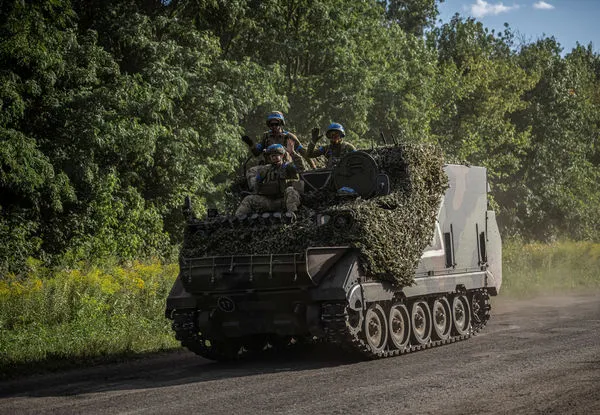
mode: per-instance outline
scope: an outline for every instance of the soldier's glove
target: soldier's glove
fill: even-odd
[[[318,127],[314,127],[316,128],[313,128],[311,134],[312,132],[312,136],[311,138],[313,143],[317,143],[317,142],[320,138],[319,133],[320,135],[320,130]]]
[[[288,164],[284,167],[285,175],[287,179],[296,179],[299,177],[298,172],[295,166],[296,165],[289,163],[291,164]]]
[[[252,140],[249,136],[245,135],[241,137],[242,141],[244,141],[251,149],[254,145],[254,144]]]

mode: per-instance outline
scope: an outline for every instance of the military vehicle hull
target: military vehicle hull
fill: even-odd
[[[404,285],[376,278],[367,272],[359,248],[351,246],[314,246],[298,252],[269,254],[180,257],[180,273],[167,301],[166,316],[173,320],[173,329],[182,344],[201,356],[216,360],[229,360],[272,347],[287,347],[292,344],[318,339],[337,344],[369,358],[387,357],[466,339],[483,328],[490,317],[489,295],[497,295],[501,285],[501,241],[493,211],[487,210],[487,181],[485,168],[447,164],[444,168],[450,184],[442,198],[431,241],[422,254],[415,269],[412,285]]]

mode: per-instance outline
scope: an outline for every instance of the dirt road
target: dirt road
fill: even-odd
[[[493,298],[491,321],[481,334],[465,341],[394,358],[362,362],[350,361],[331,349],[319,349],[293,355],[227,365],[209,362],[190,353],[181,351],[132,362],[29,377],[0,383],[0,413],[60,413],[111,414],[134,413],[246,414],[263,413],[300,414],[414,414],[513,413],[600,414],[600,293],[545,297],[528,300],[516,300],[503,297]]]

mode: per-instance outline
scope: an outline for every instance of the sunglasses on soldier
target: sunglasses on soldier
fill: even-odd
[[[278,122],[271,122],[270,124],[269,122],[269,127],[277,127],[281,124]]]

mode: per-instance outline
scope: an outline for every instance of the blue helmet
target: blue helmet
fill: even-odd
[[[280,144],[271,144],[265,149],[265,153],[268,155],[273,154],[280,154],[282,155],[286,153],[286,150],[284,146]]]
[[[267,126],[269,126],[269,124],[272,120],[276,120],[280,122],[281,125],[285,125],[285,121],[284,117],[282,113],[278,111],[273,111],[275,112],[271,112],[267,117],[266,122]]]
[[[344,128],[341,124],[337,123],[331,123],[327,128],[326,132],[326,136],[328,136],[329,132],[332,131],[337,131],[339,132],[341,137],[345,137],[345,132]]]

